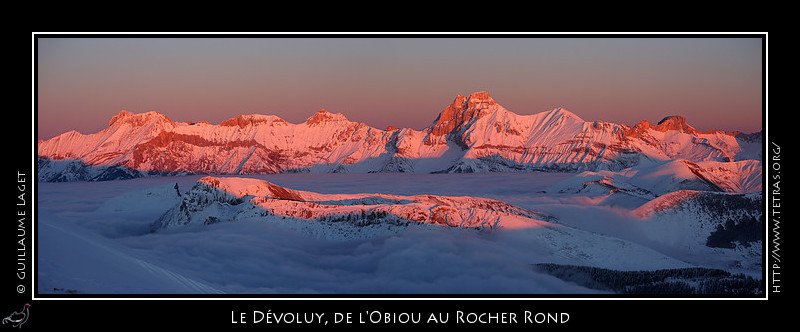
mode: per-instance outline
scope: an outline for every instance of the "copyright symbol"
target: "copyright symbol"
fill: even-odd
[[[25,288],[24,285],[18,285],[17,288],[17,292],[20,293],[20,294],[25,292]]]

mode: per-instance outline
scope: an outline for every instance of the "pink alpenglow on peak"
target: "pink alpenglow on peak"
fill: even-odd
[[[468,103],[467,107],[469,108],[479,106],[483,107],[492,105],[497,104],[495,100],[491,97],[487,91],[480,91],[469,95],[467,99]]]
[[[311,126],[316,125],[327,122],[344,121],[349,121],[343,114],[339,113],[331,113],[325,110],[326,109],[322,109],[316,113],[311,117],[308,118],[305,123]]]
[[[109,121],[109,127],[95,134],[66,133],[38,143],[38,157],[49,160],[74,160],[89,166],[118,166],[137,171],[160,174],[180,173],[239,174],[290,172],[410,172],[421,173],[553,171],[619,170],[645,163],[681,159],[693,162],[713,161],[724,162],[760,158],[757,145],[749,135],[746,142],[739,140],[737,133],[722,131],[698,132],[679,116],[667,117],[655,126],[643,121],[634,127],[599,121],[587,122],[564,108],[528,115],[513,113],[499,104],[485,90],[465,96],[459,95],[438,116],[431,126],[421,131],[388,127],[384,130],[348,120],[343,114],[320,110],[300,124],[289,123],[274,115],[240,115],[214,126],[206,122],[176,123],[156,111],[136,114],[123,110]]]
[[[118,115],[117,115],[113,117],[112,118],[109,123],[109,126],[113,125],[113,123],[122,118],[133,115],[133,113],[128,112],[125,110],[121,110]]]
[[[493,113],[502,112],[508,112],[493,99],[490,96],[487,91],[482,91],[471,94],[468,98],[459,94],[451,104],[443,111],[430,127],[431,134],[439,136],[447,134],[455,129],[463,126],[479,118]]]

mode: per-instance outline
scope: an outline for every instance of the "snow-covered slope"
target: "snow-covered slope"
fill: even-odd
[[[129,248],[67,222],[61,221],[51,213],[39,214],[37,225],[37,264],[38,292],[44,294],[58,293],[83,294],[217,294],[223,293],[209,285],[148,261],[145,257],[139,257]]]
[[[605,170],[594,172],[590,171],[582,172],[571,178],[566,179],[550,187],[547,191],[561,193],[606,193],[621,191],[651,199],[672,192],[680,190],[692,190],[737,193],[756,193],[762,190],[762,173],[761,162],[756,160],[747,160],[736,162],[727,162],[707,161],[695,163],[687,160],[672,160],[670,161],[645,164],[619,171],[611,171]]]
[[[161,133],[175,128],[176,124],[164,115],[153,111],[140,114],[133,114],[124,110],[110,120],[109,127],[97,133],[85,135],[75,131],[70,131],[48,140],[39,142],[38,147],[38,155],[56,160],[69,159],[79,159],[83,162],[90,165],[117,165],[125,162],[131,158],[131,153],[141,145],[152,140]]]
[[[641,218],[642,222],[638,225],[648,239],[659,245],[680,250],[685,261],[723,268],[738,268],[760,272],[762,260],[762,240],[763,236],[762,209],[762,193],[750,194],[736,194],[680,190],[656,198],[632,211],[632,215]]]
[[[127,174],[163,174],[186,173],[217,174],[250,174],[288,172],[443,172],[452,173],[475,172],[510,172],[544,170],[573,171],[623,170],[643,163],[681,159],[698,164],[702,162],[731,162],[746,158],[760,159],[758,137],[723,131],[700,132],[688,125],[682,116],[670,116],[653,126],[644,121],[633,127],[600,121],[588,122],[562,108],[530,115],[520,115],[507,110],[484,92],[477,92],[465,97],[460,95],[442,111],[433,123],[422,131],[389,127],[383,130],[348,120],[344,115],[321,110],[300,124],[293,124],[271,115],[241,115],[216,125],[205,122],[188,123],[174,122],[158,112],[135,114],[123,111],[109,121],[109,127],[97,133],[85,135],[72,131],[38,143],[38,156],[43,160],[81,162],[73,167],[45,171],[49,175],[42,180],[95,179],[79,173],[98,173],[111,165]],[[101,167],[101,171],[87,169]]]

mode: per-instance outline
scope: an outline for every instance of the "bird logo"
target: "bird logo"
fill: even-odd
[[[17,327],[21,328],[21,325],[25,323],[28,319],[29,315],[29,310],[30,304],[26,303],[21,311],[17,312],[16,311],[12,313],[8,316],[2,319],[2,324],[8,323],[13,324],[13,327]]]

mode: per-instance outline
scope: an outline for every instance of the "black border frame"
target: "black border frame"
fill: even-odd
[[[710,302],[723,307],[742,306],[743,300],[750,306],[766,309],[766,305],[752,305],[784,295],[770,293],[767,281],[771,276],[767,258],[768,246],[772,239],[767,207],[771,180],[766,169],[762,174],[764,209],[762,216],[766,231],[763,235],[763,271],[762,286],[765,291],[764,296],[691,296],[679,295],[658,297],[634,295],[546,295],[527,294],[499,295],[471,294],[449,295],[415,294],[391,295],[354,294],[326,296],[308,295],[273,295],[267,296],[254,294],[238,295],[174,295],[154,294],[119,295],[103,294],[93,295],[39,294],[36,280],[30,280],[35,297],[23,297],[29,302],[34,302],[31,308],[32,314],[48,308],[42,314],[66,309],[60,304],[65,300],[71,303],[77,301],[78,305],[67,305],[66,313],[73,312],[79,307],[95,307],[95,303],[105,305],[103,316],[117,323],[119,318],[114,309],[129,306],[142,310],[161,309],[168,311],[170,307],[182,307],[187,310],[183,315],[167,319],[166,323],[188,324],[182,320],[194,318],[198,314],[203,317],[224,315],[222,321],[214,320],[210,326],[206,320],[191,321],[205,327],[239,328],[245,325],[232,325],[227,320],[228,309],[210,309],[215,305],[242,310],[270,310],[329,311],[333,306],[344,312],[375,310],[399,312],[415,312],[406,308],[422,303],[436,307],[449,306],[448,312],[461,308],[465,311],[496,312],[492,309],[517,312],[527,307],[562,308],[568,312],[573,312],[571,326],[593,326],[611,320],[616,323],[637,322],[646,316],[648,323],[662,322],[665,326],[682,321],[655,315],[645,308],[671,308],[670,312],[681,312],[680,308],[701,308]],[[767,127],[767,33],[733,33],[729,34],[707,33],[647,33],[641,34],[619,33],[566,33],[562,34],[548,33],[465,33],[388,33],[384,34],[358,33],[300,33],[296,34],[278,33],[253,34],[237,33],[204,34],[166,33],[162,34],[120,33],[105,34],[99,33],[33,33],[33,62],[32,86],[36,91],[36,66],[37,42],[38,38],[761,38],[762,44],[762,166],[769,160],[768,141],[774,141],[774,136]],[[337,327],[355,328],[394,327],[415,328],[415,324],[365,325],[342,325]],[[38,104],[33,99],[33,141],[37,141]],[[486,324],[481,327],[536,327],[536,325],[502,325]],[[35,170],[29,170],[28,181],[36,181]],[[121,318],[127,324],[138,325],[132,320]],[[38,199],[34,190],[30,196],[37,203]],[[247,327],[271,327],[263,325],[247,325]],[[131,313],[118,313],[129,318]],[[35,256],[29,264],[35,264]],[[613,318],[621,310],[620,316]]]

